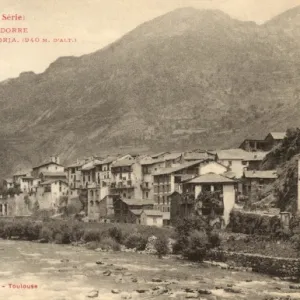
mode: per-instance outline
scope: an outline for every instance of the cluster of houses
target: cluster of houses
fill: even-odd
[[[239,148],[209,151],[196,150],[189,152],[164,152],[146,155],[131,154],[102,157],[93,157],[77,161],[67,166],[63,166],[57,156],[29,170],[18,172],[11,178],[3,180],[3,185],[6,190],[16,189],[25,197],[38,204],[39,209],[52,209],[57,210],[63,205],[76,205],[84,203],[84,208],[87,220],[93,222],[109,222],[132,223],[157,226],[172,225],[175,220],[193,213],[195,209],[201,214],[206,214],[205,207],[201,205],[195,208],[195,200],[201,192],[217,194],[221,202],[220,215],[225,226],[228,222],[230,212],[235,205],[239,197],[252,195],[253,187],[263,188],[277,178],[276,171],[259,171],[259,165],[270,150],[284,138],[285,133],[268,133],[264,140],[245,140]],[[0,202],[0,216],[9,215],[9,197],[1,197]]]

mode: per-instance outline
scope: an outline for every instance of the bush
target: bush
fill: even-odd
[[[83,239],[86,242],[94,242],[92,241],[99,242],[101,239],[101,232],[100,234],[99,230],[95,229],[89,229],[85,231],[84,230]]]
[[[208,238],[210,248],[215,248],[220,246],[221,244],[221,239],[219,233],[217,231],[213,230],[213,231],[209,233]]]
[[[107,250],[120,251],[120,245],[117,241],[110,237],[106,238],[104,238],[99,244],[99,248],[104,249],[102,250]]]
[[[77,223],[73,224],[71,229],[72,235],[72,241],[76,242],[80,241],[83,237],[85,232],[84,229],[81,224]]]
[[[194,230],[187,239],[188,242],[185,249],[183,251],[183,255],[188,259],[194,261],[198,261],[202,262],[205,257],[209,244],[208,238],[206,233],[203,231]]]
[[[126,239],[124,244],[127,248],[132,249],[134,248],[139,251],[145,250],[147,242],[148,241],[146,237],[144,237],[139,233],[131,233]]]
[[[52,242],[52,230],[51,232],[50,228],[46,227],[42,227],[41,231],[40,232],[40,239],[42,239],[46,241],[47,242]]]
[[[121,243],[123,236],[122,230],[118,227],[111,227],[113,228],[109,228],[108,232],[109,232],[110,237],[116,241],[116,242]]]
[[[173,252],[176,253],[182,253],[182,252],[185,248],[188,242],[188,238],[191,232],[196,231],[194,230],[201,231],[207,231],[209,230],[209,226],[206,218],[202,216],[193,216],[195,217],[185,218],[184,219],[179,221],[176,228],[176,242],[173,247]]]
[[[23,233],[24,238],[25,238],[30,241],[39,239],[41,228],[42,230],[42,226],[43,225],[32,222],[28,222],[24,224]]]
[[[158,255],[160,258],[165,255],[167,255],[169,251],[168,244],[168,239],[164,236],[160,237],[158,237],[155,242],[155,250],[156,250]]]

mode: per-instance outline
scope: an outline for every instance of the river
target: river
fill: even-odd
[[[0,299],[13,300],[79,300],[92,299],[87,296],[95,296],[93,299],[169,299],[186,299],[186,297],[193,297],[195,293],[183,291],[188,288],[192,290],[201,289],[198,299],[218,300],[223,299],[238,299],[257,300],[264,299],[268,296],[291,296],[291,299],[300,299],[300,290],[288,288],[291,283],[286,282],[266,276],[249,272],[241,272],[225,270],[218,267],[195,264],[184,262],[173,257],[160,259],[155,256],[142,254],[117,252],[111,253],[98,252],[80,247],[76,247],[65,245],[45,244],[17,241],[0,240],[1,267],[0,272]],[[32,288],[12,288],[20,284],[36,286]],[[110,276],[103,275],[105,271],[111,272]]]

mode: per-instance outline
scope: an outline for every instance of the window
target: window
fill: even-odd
[[[120,172],[119,177],[119,179],[122,179],[122,174]]]
[[[158,204],[160,204],[160,196],[158,196],[157,201]]]
[[[228,166],[232,166],[232,161],[228,161]]]
[[[157,218],[155,217],[153,217],[153,224],[157,224]]]
[[[148,192],[146,192],[146,198],[148,198],[149,194],[148,196]]]
[[[123,193],[123,197],[126,197],[126,193]]]

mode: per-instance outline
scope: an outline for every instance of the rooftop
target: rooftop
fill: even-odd
[[[188,168],[201,163],[204,160],[197,160],[199,161],[195,161],[181,164],[180,166],[168,168],[164,168],[152,174],[155,175],[166,175],[171,174],[175,172],[177,172],[186,168]]]
[[[206,152],[186,152],[185,154],[184,152],[183,158],[186,160],[200,160],[207,159],[211,156]]]
[[[62,165],[52,161],[46,161],[48,162],[41,163],[41,164],[34,167],[32,168],[35,169],[40,168],[44,166],[46,166],[52,164],[63,167]]]
[[[88,171],[94,169],[96,165],[100,163],[100,161],[98,160],[94,160],[92,161],[91,161],[83,165],[82,168],[83,171]]]
[[[63,172],[42,172],[43,176],[52,177],[66,177],[66,174]]]
[[[140,161],[140,164],[143,165],[151,165],[159,163],[162,163],[166,160],[162,159],[144,159]]]
[[[163,214],[161,211],[156,210],[143,210],[144,213],[149,216],[161,216],[162,218]]]
[[[135,159],[131,159],[125,158],[123,159],[122,159],[115,161],[112,165],[113,169],[115,167],[127,167],[131,166],[135,163]]]
[[[286,135],[286,132],[271,132],[266,136],[270,135],[274,138],[272,139],[279,140],[283,140]]]
[[[161,152],[153,154],[150,156],[154,159],[157,158],[161,156],[163,156],[167,154],[169,154],[169,152]]]
[[[180,152],[175,152],[173,153],[169,153],[164,156],[164,160],[171,160],[176,159],[182,156],[182,153]]]
[[[154,205],[154,201],[150,200],[134,199],[121,199],[121,201],[122,201],[128,205],[129,206],[137,206],[150,205]]]
[[[231,184],[235,183],[235,181],[229,178],[222,175],[217,174],[213,173],[209,173],[207,174],[201,175],[187,182],[188,183],[198,184],[213,183],[226,183]]]
[[[268,179],[275,179],[277,178],[277,174],[276,170],[268,170],[264,171],[255,170],[251,171],[245,171],[244,176],[246,178],[251,178]]]
[[[228,149],[220,150],[216,151],[216,153],[219,159],[224,160],[242,160],[248,157],[249,154],[250,153],[242,149],[238,148],[236,149]]]
[[[266,156],[269,152],[248,152],[248,153],[244,159],[244,161],[262,161]]]
[[[58,179],[54,180],[56,179],[52,180],[48,180],[41,183],[39,184],[42,185],[49,185],[58,181],[59,181],[67,185],[67,182],[63,180]]]
[[[137,216],[141,215],[141,214],[143,210],[141,209],[130,209],[130,210],[133,214]]]

